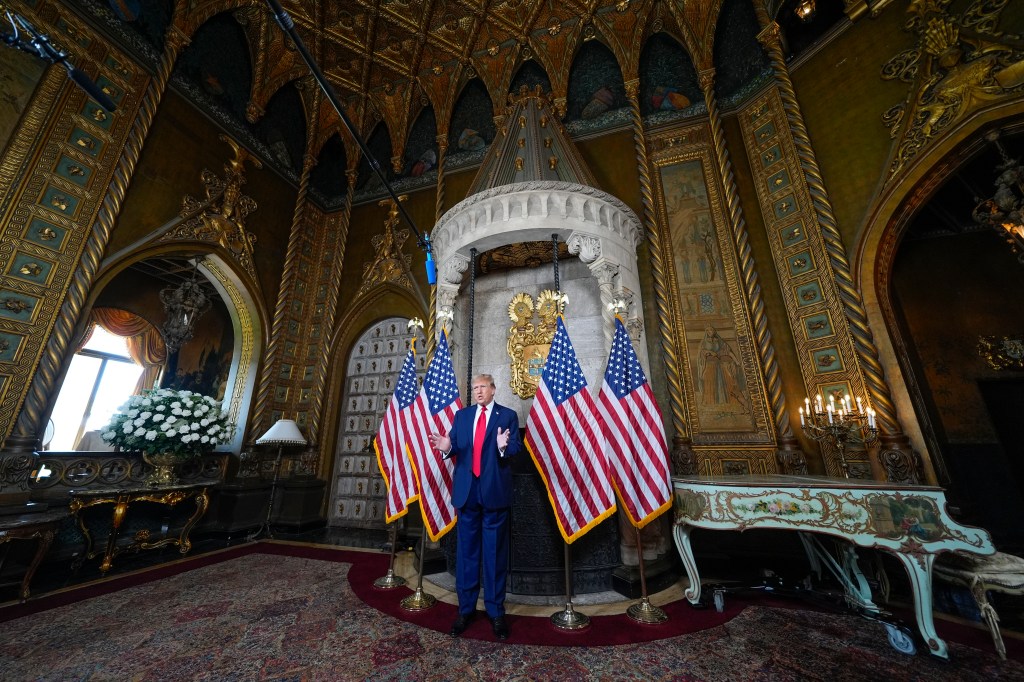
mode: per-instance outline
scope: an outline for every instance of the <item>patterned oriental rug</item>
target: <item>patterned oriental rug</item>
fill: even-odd
[[[411,589],[375,590],[371,582],[386,572],[388,557],[383,554],[274,543],[259,543],[194,558],[0,608],[0,680],[828,680],[1024,680],[1021,641],[1008,639],[1011,661],[999,662],[986,632],[940,621],[939,632],[950,643],[951,661],[899,654],[889,646],[881,625],[857,617],[780,606],[759,596],[748,600],[730,597],[724,614],[671,603],[669,623],[643,627],[622,616],[595,616],[587,631],[568,633],[555,629],[546,617],[510,616],[511,638],[505,643],[495,642],[485,617],[478,618],[462,639],[446,634],[457,608],[443,603],[419,613],[403,612],[398,603]]]

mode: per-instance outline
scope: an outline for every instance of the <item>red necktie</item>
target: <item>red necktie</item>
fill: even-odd
[[[476,477],[479,477],[481,472],[481,458],[486,428],[486,406],[482,406],[475,429],[473,452],[473,472]]]

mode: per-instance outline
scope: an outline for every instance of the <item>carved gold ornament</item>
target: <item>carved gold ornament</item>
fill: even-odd
[[[36,263],[32,262],[23,264],[19,269],[19,272],[24,275],[29,276],[38,277],[42,272],[41,266]]]
[[[1024,90],[1024,51],[1019,43],[997,28],[1005,2],[971,3],[959,16],[949,11],[949,1],[922,0],[910,3],[904,30],[916,35],[916,44],[894,55],[881,69],[882,80],[900,80],[909,86],[906,98],[883,113],[882,119],[896,143],[890,163],[889,178],[896,176],[932,141],[977,109],[1018,94]]]
[[[507,348],[511,363],[511,375],[510,386],[515,394],[524,399],[532,398],[536,393],[555,331],[557,316],[564,311],[565,299],[560,293],[550,290],[543,290],[535,303],[528,293],[519,293],[513,296],[508,308],[509,316],[513,323],[509,330]]]
[[[1024,338],[1020,337],[1013,338],[1004,336],[1000,338],[993,336],[979,336],[978,349],[979,354],[991,368],[998,371],[1006,369],[1017,370],[1024,370]]]

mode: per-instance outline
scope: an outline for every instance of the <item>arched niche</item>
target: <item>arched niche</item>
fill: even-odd
[[[236,271],[229,259],[207,245],[183,245],[179,244],[145,249],[137,249],[108,259],[96,281],[76,331],[82,333],[88,320],[88,312],[101,299],[104,305],[116,305],[117,293],[104,295],[105,291],[130,269],[151,260],[187,260],[198,261],[198,272],[218,296],[226,314],[231,333],[231,359],[224,382],[223,406],[236,427],[232,440],[220,449],[236,452],[241,450],[245,434],[251,401],[255,387],[257,370],[264,343],[265,319],[247,280]],[[158,314],[144,316],[159,328],[164,318],[161,308]],[[165,285],[154,279],[152,286],[154,294]],[[200,318],[197,324],[202,325],[204,319]]]

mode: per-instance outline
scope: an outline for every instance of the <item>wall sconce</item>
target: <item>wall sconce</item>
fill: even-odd
[[[198,258],[193,263],[194,268],[190,278],[176,287],[170,286],[162,290],[159,295],[167,316],[161,331],[168,352],[172,353],[179,349],[182,344],[193,337],[196,320],[211,307],[211,301],[199,281]]]
[[[802,23],[809,23],[814,17],[816,9],[816,5],[815,0],[798,0],[796,7],[794,9],[794,13]]]
[[[994,133],[987,138],[995,144],[1003,160],[996,168],[998,175],[995,181],[996,190],[993,196],[984,200],[974,199],[978,202],[973,211],[972,216],[976,223],[992,228],[1010,245],[1012,253],[1018,253],[1018,261],[1024,264],[1024,168],[1018,160],[1010,158]]]

